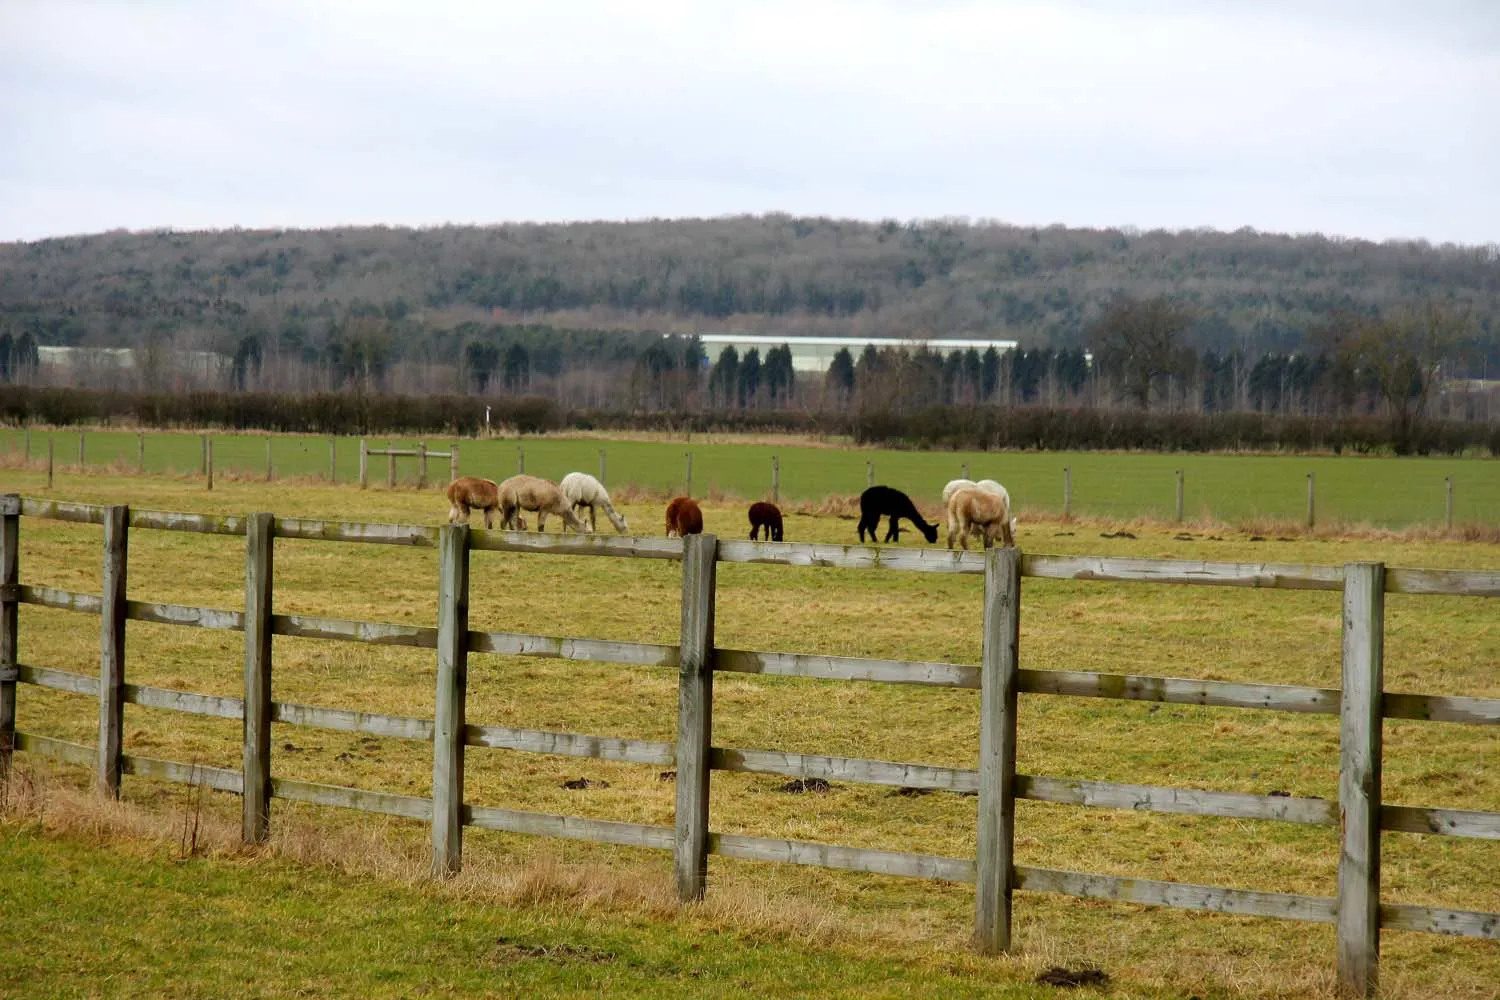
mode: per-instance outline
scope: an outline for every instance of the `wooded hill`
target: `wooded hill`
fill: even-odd
[[[1053,348],[1088,346],[1091,325],[1113,295],[1173,296],[1194,310],[1187,346],[1254,356],[1302,350],[1309,332],[1337,311],[1374,312],[1432,298],[1468,305],[1480,347],[1465,363],[1474,373],[1500,371],[1500,246],[1469,247],[1203,230],[1178,232],[1024,227],[950,220],[870,222],[770,215],[643,222],[258,231],[109,233],[0,245],[0,327],[44,345],[142,346],[166,338],[178,349],[234,350],[251,336],[268,352],[316,364],[354,318],[376,327],[387,359],[455,363],[474,332],[498,325],[596,331],[811,333],[874,336],[992,335]]]

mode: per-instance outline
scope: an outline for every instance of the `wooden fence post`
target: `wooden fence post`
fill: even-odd
[[[337,467],[336,436],[329,436],[329,481],[331,485],[337,482]]]
[[[437,669],[434,735],[432,846],[432,873],[439,878],[457,873],[461,867],[464,784],[464,748],[466,717],[467,645],[469,594],[469,529],[467,525],[443,525],[439,530],[439,571]]]
[[[54,484],[55,444],[53,437],[49,434],[48,440],[47,463],[47,489],[51,490]]]
[[[106,507],[103,525],[103,578],[102,582],[98,752],[98,785],[100,794],[117,799],[120,792],[123,731],[125,641],[126,627],[126,591],[129,508],[123,504]]]
[[[606,483],[606,453],[604,449],[599,449],[599,480],[601,485]]]
[[[386,449],[387,465],[387,485],[388,489],[394,490],[396,486],[396,456],[391,452],[395,451],[393,442],[388,440]]]
[[[1065,523],[1071,519],[1071,476],[1070,467],[1065,466],[1063,470],[1064,485],[1063,496],[1063,519]]]
[[[1315,477],[1314,473],[1307,473],[1307,497],[1306,526],[1310,529],[1315,526]]]
[[[708,846],[713,652],[717,537],[698,534],[683,538],[681,631],[680,635],[678,733],[676,752],[676,782],[674,867],[678,898],[686,902],[703,898],[706,886]]]
[[[1385,566],[1380,563],[1346,564],[1344,578],[1339,798],[1341,841],[1336,910],[1338,984],[1341,994],[1351,997],[1373,996],[1377,983],[1379,944],[1380,827],[1382,752],[1383,629]]]
[[[145,475],[145,434],[142,432],[138,432],[138,475]]]
[[[16,494],[0,495],[0,787],[8,780],[15,740],[17,671],[18,583],[18,558],[20,497]]]
[[[214,474],[213,451],[212,439],[205,435],[204,440],[204,464],[206,476],[206,487],[209,492],[213,489]]]
[[[268,840],[271,796],[270,764],[271,756],[272,609],[274,516],[269,513],[255,513],[248,516],[246,523],[246,581],[244,620],[244,703],[242,757],[243,790],[242,839],[247,845]]]
[[[273,456],[272,452],[273,444],[273,439],[271,435],[267,435],[266,440],[266,464],[265,481],[270,482],[273,478]]]
[[[458,443],[456,440],[448,449],[448,483],[458,478]]]
[[[771,495],[773,504],[779,502],[779,457],[773,454],[772,459],[772,474]]]
[[[368,451],[367,440],[361,436],[359,444],[359,485],[360,489],[366,489],[368,484]]]
[[[685,484],[684,495],[690,497],[693,495],[693,457],[691,452],[685,452]]]
[[[986,556],[980,708],[979,791],[977,837],[975,942],[980,951],[989,955],[1009,950],[1011,942],[1011,915],[1014,832],[1014,792],[1017,731],[1018,653],[1021,575],[1019,551],[1012,548],[990,549]]]
[[[1454,493],[1453,488],[1452,477],[1445,477],[1445,495],[1446,529],[1448,533],[1452,533],[1453,527]]]
[[[77,466],[80,472],[84,470],[86,466],[85,451],[85,431],[80,430],[78,440],[78,455]]]
[[[428,462],[427,447],[425,441],[420,441],[417,446],[418,458],[418,489],[425,489],[427,485],[428,471]]]
[[[1181,523],[1183,519],[1184,507],[1184,471],[1180,469],[1176,471],[1175,514],[1176,523]]]

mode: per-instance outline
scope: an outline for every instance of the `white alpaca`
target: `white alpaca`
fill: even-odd
[[[976,482],[965,479],[956,479],[949,482],[942,491],[942,499],[945,509],[949,504],[953,495],[962,489],[979,489],[1004,498],[1008,510],[1011,505],[1008,491],[996,481],[991,479],[986,479]],[[1016,526],[1016,518],[1010,517],[1010,528],[1013,537]],[[973,533],[977,536],[983,532],[979,526],[973,526]]]
[[[947,545],[950,550],[956,537],[967,550],[969,533],[978,527],[982,535],[984,548],[991,548],[998,539],[1006,547],[1014,547],[1015,520],[1010,514],[1009,496],[1002,490],[998,493],[976,487],[958,489],[951,496],[948,503],[948,522]]]
[[[575,512],[580,512],[581,508],[588,507],[590,528],[597,531],[596,508],[601,506],[610,522],[620,534],[629,531],[626,520],[612,505],[608,492],[600,481],[588,473],[572,472],[563,477],[559,485],[565,498]]]

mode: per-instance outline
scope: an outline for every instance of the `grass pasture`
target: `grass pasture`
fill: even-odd
[[[461,472],[501,479],[517,470],[523,450],[526,471],[556,480],[572,469],[598,472],[600,450],[606,452],[606,482],[614,489],[625,483],[656,495],[680,491],[686,481],[686,453],[692,453],[694,495],[717,494],[754,499],[770,494],[772,456],[779,458],[781,498],[812,502],[831,495],[856,495],[867,485],[867,462],[873,463],[877,481],[902,488],[920,500],[935,503],[943,485],[967,464],[972,478],[997,478],[1006,485],[1021,510],[1060,513],[1063,506],[1063,467],[1071,469],[1072,513],[1126,519],[1175,517],[1176,470],[1184,471],[1184,517],[1189,520],[1304,522],[1307,508],[1307,475],[1315,475],[1317,522],[1366,523],[1382,527],[1443,523],[1446,516],[1446,479],[1453,480],[1455,524],[1494,525],[1500,521],[1500,462],[1484,459],[1277,455],[899,451],[816,444],[802,439],[772,442],[715,436],[680,441],[612,439],[577,435],[460,440]],[[330,438],[317,436],[214,433],[213,442],[216,476],[264,480],[269,436],[275,476],[284,478],[328,477]],[[196,475],[202,462],[200,434],[147,432],[145,454],[148,473]],[[85,430],[85,464],[136,469],[139,439],[135,431]],[[77,466],[79,431],[37,429],[30,435],[33,468],[45,461],[47,437],[53,437],[58,467]],[[358,481],[358,438],[339,438],[334,445],[338,481]],[[0,453],[14,465],[25,455],[24,430],[0,428]],[[371,457],[368,475],[372,487],[386,484],[387,458]],[[370,438],[370,448],[415,448],[417,439]],[[398,459],[399,481],[415,483],[415,459]],[[428,468],[433,482],[447,478],[447,460],[433,459]],[[427,447],[445,452],[453,441],[429,437]]]
[[[653,887],[671,884],[668,855],[467,830],[464,840],[468,880],[532,871],[536,885],[505,900],[534,908],[499,918],[570,934],[568,872],[586,870],[618,890],[594,913],[607,935],[682,919],[690,937],[714,928],[773,950],[786,941],[900,965],[906,956],[939,978],[890,991],[964,994],[977,983],[1018,990],[1040,966],[1091,964],[1111,972],[1118,996],[1320,996],[1333,982],[1332,927],[1154,909],[1026,893],[1016,896],[1018,958],[985,961],[965,953],[974,896],[967,886],[711,858],[708,910],[662,919]],[[1020,634],[1022,666],[1338,687],[1341,609],[1338,594],[1026,580]],[[1036,774],[1233,791],[1337,797],[1337,717],[1029,696],[1021,699],[1019,770]],[[933,575],[721,564],[715,641],[725,647],[976,663],[980,655],[981,580]],[[1333,828],[1072,807],[1017,802],[1017,863],[1273,891],[1333,896],[1339,843]],[[714,744],[967,767],[977,759],[977,692],[721,674],[715,678]],[[469,627],[671,643],[678,632],[679,567],[670,562],[474,552]],[[825,794],[787,794],[779,777],[714,773],[712,811],[714,830],[965,857],[974,854],[974,799],[837,783]],[[470,659],[468,721],[670,742],[675,736],[676,674],[659,669],[473,654]],[[1103,538],[1116,524],[1023,519],[1020,545],[1034,552],[1325,564],[1379,559],[1393,565],[1492,569],[1500,565],[1500,544],[1396,537],[1314,536],[1256,541],[1241,531],[1132,525],[1133,538]],[[278,540],[276,554],[276,611],[421,624],[435,622],[437,556],[433,550]],[[446,511],[439,493],[230,479],[208,493],[190,478],[63,474],[53,496],[160,509],[436,523]],[[670,826],[674,789],[651,767],[471,748],[465,765],[468,802]],[[1500,697],[1500,607],[1478,598],[1387,596],[1386,681],[1388,690]],[[275,638],[275,699],[431,718],[436,664],[430,651]],[[1390,721],[1386,724],[1385,802],[1500,811],[1500,738],[1492,728]],[[272,763],[274,775],[418,795],[430,793],[431,749],[422,744],[276,725]],[[1387,833],[1383,858],[1383,900],[1500,911],[1500,843]],[[243,540],[137,530],[130,535],[130,598],[230,608],[243,606]],[[241,694],[242,637],[131,621],[127,641],[127,681],[229,696]],[[1387,932],[1381,976],[1390,996],[1495,997],[1500,965],[1496,943]],[[126,752],[237,769],[239,724],[126,706]],[[428,836],[424,825],[275,802],[277,837],[364,838],[365,855],[340,862],[355,873],[381,856],[420,858]],[[99,528],[22,519],[21,581],[99,592]],[[85,672],[98,669],[98,620],[24,605],[20,623],[20,662]],[[22,730],[91,744],[97,720],[94,701],[23,685],[17,723]],[[128,804],[180,819],[185,790],[127,776]],[[853,520],[793,514],[787,539],[853,542]],[[747,533],[742,504],[709,503],[705,529],[732,538]],[[5,469],[0,489],[39,495],[44,483],[35,469]],[[637,530],[659,536],[660,503],[624,507]],[[753,988],[768,995],[802,995],[814,980],[791,975]],[[60,785],[84,780],[69,768],[26,762]],[[208,811],[237,815],[237,798],[209,795]],[[72,849],[6,844],[19,867],[31,853]],[[583,791],[561,787],[578,776],[609,782]],[[307,884],[327,885],[316,865]]]

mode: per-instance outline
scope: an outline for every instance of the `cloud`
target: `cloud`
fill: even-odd
[[[1491,110],[1500,100],[1500,10],[1487,3],[1268,3],[1080,0],[1064,4],[867,2],[458,4],[339,0],[202,5],[173,2],[102,4],[23,0],[0,7],[0,130],[13,154],[0,159],[0,240],[125,227],[314,226],[707,215],[778,210],[875,218],[965,214],[1030,224],[1208,226],[1489,242],[1500,228],[1500,133]]]

